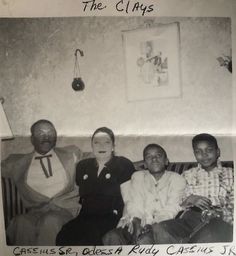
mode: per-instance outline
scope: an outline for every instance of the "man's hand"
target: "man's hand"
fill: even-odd
[[[183,207],[195,206],[201,209],[202,210],[209,210],[212,204],[211,200],[203,196],[195,195],[190,195],[182,204]]]

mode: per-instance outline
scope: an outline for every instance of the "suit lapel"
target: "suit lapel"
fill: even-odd
[[[73,158],[73,154],[69,153],[65,150],[61,148],[55,148],[54,150],[58,158],[61,162],[65,170],[69,180],[69,188],[73,183],[74,185],[74,174],[75,174],[74,170],[75,166],[75,162]]]
[[[17,162],[19,165],[18,167],[17,165],[17,171],[13,177],[16,183],[24,181],[26,176],[28,173],[29,168],[31,163],[34,152],[34,151],[28,154],[25,154],[24,157],[22,157],[21,161]]]

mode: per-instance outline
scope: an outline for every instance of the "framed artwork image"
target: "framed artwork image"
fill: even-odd
[[[150,28],[132,30],[130,31],[123,31],[123,38],[125,54],[126,75],[127,91],[127,96],[129,101],[161,98],[178,97],[181,95],[180,84],[181,86],[180,77],[180,36],[179,23],[177,22],[167,24],[160,24]]]

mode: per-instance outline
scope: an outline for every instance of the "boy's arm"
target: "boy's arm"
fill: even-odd
[[[143,206],[141,199],[140,201],[140,196],[141,196],[139,192],[135,190],[131,181],[126,181],[128,182],[123,183],[121,187],[121,191],[124,203],[124,206],[123,215],[119,222],[117,227],[123,227],[121,228],[127,227],[127,228],[129,232],[132,236],[132,242],[135,244],[141,232],[142,228],[141,224],[142,212],[143,211],[139,208]]]
[[[184,192],[186,184],[186,183],[183,177],[177,175],[173,177],[171,183],[168,185],[170,186],[168,190],[168,199],[164,207],[157,215],[157,222],[160,222],[165,220],[174,218],[182,208],[180,206],[181,202]]]
[[[135,217],[139,219],[142,219],[144,210],[143,201],[144,200],[142,190],[142,183],[139,171],[135,172],[130,180],[126,182],[121,185],[121,192],[124,203],[123,217],[121,219],[118,225],[118,227],[120,227],[129,226],[132,222]]]
[[[196,168],[192,168],[182,173],[184,174],[180,175],[186,180],[186,186],[183,195],[181,206],[184,209],[189,208],[195,206],[203,210],[208,209],[210,208],[211,204],[211,200],[206,197],[198,195],[195,195],[193,189],[192,189],[196,183]],[[191,186],[189,185],[190,183],[191,185]]]
[[[226,197],[226,201],[225,205],[222,209],[223,216],[223,220],[228,223],[233,225],[234,215],[234,188],[232,185],[232,188],[230,192]]]
[[[193,195],[193,194],[189,196],[181,203],[181,207],[185,209],[188,208],[195,206],[201,209],[201,210],[205,210],[210,209],[211,205],[211,200],[206,197],[198,195]]]
[[[221,202],[221,211],[224,222],[225,221],[228,223],[233,224],[234,206],[234,180],[233,169],[229,167],[223,167],[222,174],[221,172],[220,179],[221,184],[220,182],[219,198]]]

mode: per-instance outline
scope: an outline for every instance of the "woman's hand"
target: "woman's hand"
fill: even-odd
[[[195,206],[201,209],[202,210],[209,210],[211,205],[212,205],[212,204],[211,200],[206,197],[197,195],[190,195],[182,204],[183,207],[186,207]]]

